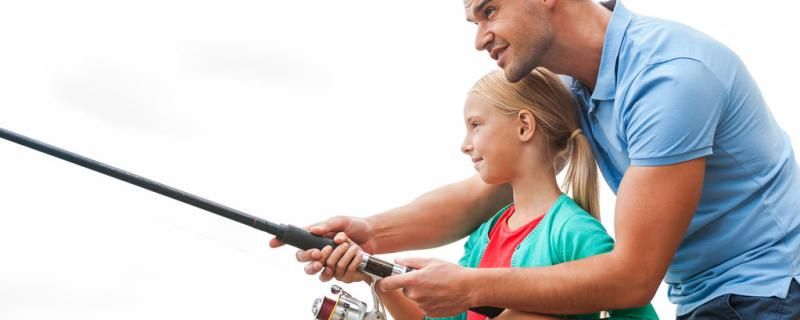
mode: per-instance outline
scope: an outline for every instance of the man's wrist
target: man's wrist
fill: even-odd
[[[475,307],[486,306],[486,284],[485,275],[487,270],[483,270],[476,268],[464,268],[463,276],[459,280],[458,286],[464,290],[462,291],[467,293],[469,305],[471,307]]]
[[[379,224],[380,219],[376,219],[377,215],[373,215],[362,218],[366,226],[366,232],[370,239],[366,241],[372,242],[372,246],[370,254],[376,254],[383,253],[381,244],[384,242],[380,237],[381,226]]]

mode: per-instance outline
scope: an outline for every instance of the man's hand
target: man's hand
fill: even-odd
[[[473,270],[435,259],[418,258],[396,259],[396,263],[416,269],[415,271],[385,278],[379,281],[379,287],[382,291],[386,292],[402,288],[405,296],[417,303],[418,307],[429,317],[444,317],[456,315],[473,306],[470,292],[471,288],[469,280],[470,274]]]
[[[305,229],[315,234],[333,238],[337,245],[345,242],[348,237],[363,250],[367,252],[374,252],[376,244],[373,239],[372,232],[372,228],[367,219],[354,217],[339,216],[305,227]],[[304,250],[299,250],[296,255],[297,261],[305,263],[304,269],[307,274],[312,275],[322,271],[333,249],[329,246],[321,250],[316,249]],[[320,274],[320,280],[327,281],[333,278],[334,274],[334,270],[327,268]],[[283,243],[274,238],[269,241],[270,247],[275,248],[282,246]]]

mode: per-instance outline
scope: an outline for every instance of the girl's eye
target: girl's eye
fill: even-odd
[[[472,122],[471,123],[471,127],[474,128],[475,128],[479,125],[478,122],[474,121]]]

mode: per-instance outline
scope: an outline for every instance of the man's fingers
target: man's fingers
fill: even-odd
[[[327,226],[323,225],[314,225],[307,227],[308,231],[309,231],[314,234],[319,235],[325,235],[329,232]]]
[[[414,272],[395,275],[381,279],[378,284],[380,289],[384,292],[388,292],[408,286],[414,279]]]
[[[285,244],[280,241],[276,239],[278,238],[271,238],[269,242],[269,246],[272,248],[276,248],[284,245]]]
[[[395,263],[415,269],[421,269],[429,264],[435,260],[431,258],[399,258],[395,259]]]
[[[345,230],[350,223],[350,219],[346,217],[341,216],[337,216],[327,220],[323,222],[312,225],[308,228],[310,232],[319,235],[324,235],[330,232],[336,232]]]

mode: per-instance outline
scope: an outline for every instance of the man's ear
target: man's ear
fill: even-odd
[[[518,132],[517,130],[518,138],[523,142],[528,142],[533,138],[536,127],[536,123],[535,118],[533,114],[530,110],[524,109],[517,114],[517,118]]]

